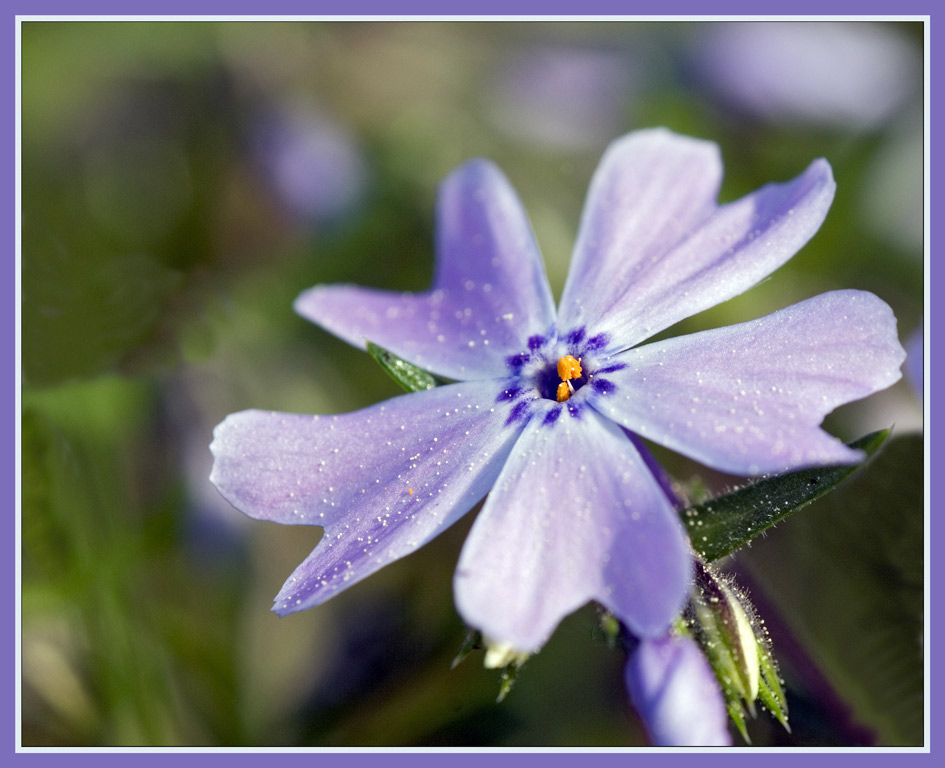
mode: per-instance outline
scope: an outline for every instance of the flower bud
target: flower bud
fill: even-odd
[[[755,701],[759,700],[787,728],[787,707],[766,633],[757,618],[754,609],[745,595],[702,562],[697,560],[695,584],[686,613],[688,629],[705,653],[725,696],[730,715],[746,740],[745,712],[755,716]]]

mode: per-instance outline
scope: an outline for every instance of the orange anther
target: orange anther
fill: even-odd
[[[570,388],[567,382],[561,382],[558,386],[556,396],[557,402],[565,402],[570,398],[571,392]]]
[[[582,370],[579,359],[575,359],[572,355],[566,355],[558,359],[557,367],[557,371],[560,378],[564,381],[580,378],[582,374]]]

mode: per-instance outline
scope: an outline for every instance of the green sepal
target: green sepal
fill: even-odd
[[[601,610],[599,618],[598,630],[602,639],[609,649],[615,649],[620,647],[621,639],[621,626],[619,621],[615,615],[609,611],[605,610]]]
[[[691,595],[689,607],[692,628],[697,630],[695,634],[703,649],[729,703],[743,701],[753,716],[760,681],[759,646],[751,619],[742,603],[743,597],[738,595],[718,577],[697,563],[701,571],[697,579],[697,588]]]
[[[434,388],[437,384],[436,378],[428,372],[403,360],[387,350],[369,341],[367,341],[367,350],[374,360],[378,362],[385,371],[404,389],[408,392],[415,392]]]
[[[733,700],[727,698],[726,703],[728,714],[730,719],[735,725],[746,744],[751,744],[751,740],[748,733],[746,723],[744,710],[740,700]]]
[[[761,678],[759,685],[758,699],[762,704],[781,724],[789,733],[791,729],[787,718],[788,710],[786,698],[779,679],[778,671],[770,651],[763,643],[759,649]]]
[[[501,667],[500,688],[496,699],[497,703],[502,702],[511,690],[519,671],[528,658],[528,654],[513,654],[507,657],[513,659]],[[489,645],[483,639],[481,632],[474,629],[468,629],[463,644],[450,665],[454,669],[474,651]],[[488,651],[486,667],[499,668],[488,663]]]
[[[462,661],[474,651],[482,647],[482,640],[481,633],[477,630],[469,629],[463,644],[451,664],[451,669],[455,669]]]
[[[680,514],[689,534],[693,548],[709,563],[731,553],[787,517],[831,490],[863,465],[859,464],[817,467],[764,478],[706,502],[686,508]],[[870,434],[849,444],[851,448],[862,450],[868,457],[876,452],[889,435],[889,430],[882,430]]]
[[[693,639],[699,644],[715,676],[724,699],[728,715],[747,745],[751,743],[746,724],[746,713],[744,701],[732,686],[727,686],[722,678],[722,672],[718,664],[718,656],[708,652],[705,646],[707,638],[703,628],[698,625],[692,613],[687,610],[690,616],[688,620],[683,616],[678,617],[673,623],[673,630],[676,634]],[[766,686],[763,678],[759,686],[759,699],[761,696],[761,689]]]
[[[714,569],[696,558],[694,584],[687,607],[681,619],[686,625],[682,632],[693,638],[700,646],[719,684],[730,718],[746,742],[750,743],[746,725],[746,716],[756,717],[755,701],[760,702],[788,731],[786,701],[780,682],[768,634],[747,597],[730,578],[716,573]]]
[[[506,697],[514,684],[519,670],[523,665],[525,661],[515,661],[504,667],[501,674],[500,689],[496,701],[498,703],[502,702]]]

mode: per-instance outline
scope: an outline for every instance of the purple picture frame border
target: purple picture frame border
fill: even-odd
[[[704,750],[623,752],[498,750],[467,752],[343,751],[312,752],[226,751],[199,750],[139,752],[128,753],[115,750],[16,752],[18,719],[15,659],[17,588],[6,590],[2,598],[9,629],[3,641],[6,700],[0,707],[12,742],[0,755],[23,765],[67,764],[94,766],[130,761],[135,765],[171,761],[233,768],[275,759],[297,763],[314,760],[356,768],[396,768],[445,762],[450,765],[471,766],[494,760],[531,766],[557,766],[593,760],[595,767],[657,762],[662,766],[688,766],[694,760],[713,765],[727,764],[734,759],[775,760],[778,766],[794,760],[815,761],[811,768],[834,763],[870,767],[893,760],[930,761],[934,754],[936,709],[932,706],[929,749],[918,751],[885,750],[869,753],[834,750],[751,751]],[[167,0],[131,6],[126,0],[93,0],[81,3],[53,0],[26,2],[13,1],[9,17],[16,27],[19,17],[161,16],[234,17],[309,16],[455,17],[488,16],[497,18],[626,16],[693,17],[758,16],[759,3],[747,0],[701,3],[696,0],[648,0],[632,3],[615,0],[584,0],[579,3],[562,0],[483,0],[459,3],[447,14],[442,0],[405,0],[385,3],[378,0],[325,0],[315,3],[298,0],[271,0],[265,4],[246,0]],[[767,15],[921,17],[932,19],[931,0],[886,3],[875,0],[797,0],[766,5]],[[927,467],[933,477],[938,461],[929,404],[936,369],[931,351],[939,316],[927,309],[925,378]],[[937,589],[939,573],[934,556],[930,558],[929,637],[938,637]],[[927,132],[935,125],[940,57],[930,57]],[[8,179],[16,179],[16,120],[7,120],[3,129],[13,150],[8,156]],[[942,175],[942,155],[930,152],[928,191]],[[7,379],[15,407],[8,414],[11,435],[16,435],[18,377]],[[926,265],[926,303],[943,281]],[[16,185],[7,184],[14,236],[16,241]],[[930,553],[940,548],[941,526],[930,526]],[[941,666],[931,665],[930,692],[940,690]],[[17,488],[17,445],[14,439],[9,464],[13,472],[13,488]],[[4,339],[17,368],[16,331]],[[10,106],[15,118],[15,78],[9,78]],[[936,221],[939,204],[930,196],[929,221]],[[931,488],[930,514],[938,507],[940,493]],[[927,46],[932,49],[931,24],[927,23]],[[16,585],[16,560],[11,557],[10,564]],[[16,295],[18,272],[16,268],[13,286]],[[16,522],[15,500],[11,526]],[[7,34],[11,45],[16,36]]]

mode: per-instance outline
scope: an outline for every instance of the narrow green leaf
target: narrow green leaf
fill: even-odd
[[[857,464],[811,468],[776,476],[764,477],[751,484],[698,505],[691,506],[680,513],[689,533],[693,548],[709,562],[729,554],[806,505],[827,493],[863,465]],[[881,430],[850,443],[850,447],[864,451],[868,457],[877,451],[889,435],[889,430]]]
[[[434,388],[437,384],[436,380],[432,374],[403,360],[387,350],[369,341],[367,341],[367,351],[396,382],[408,392],[415,392]]]

